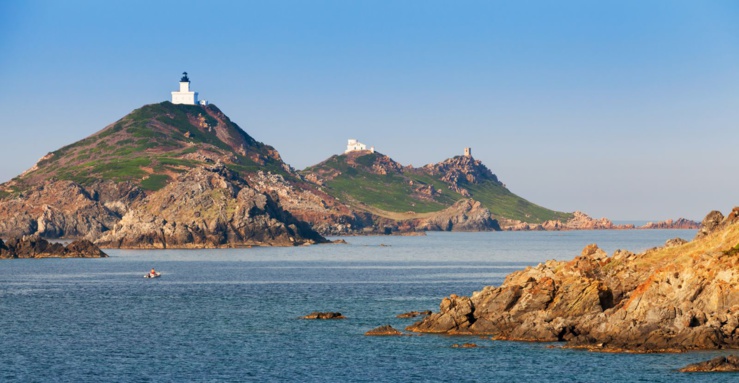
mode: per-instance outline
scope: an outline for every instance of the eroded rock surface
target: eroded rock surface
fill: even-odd
[[[570,261],[550,261],[510,274],[501,286],[488,286],[469,297],[452,295],[441,302],[440,311],[408,327],[409,331],[451,334],[486,334],[498,339],[537,341],[568,341],[568,346],[598,350],[656,352],[739,347],[739,245],[739,224],[727,218],[720,223],[721,229],[713,230],[700,239],[681,244],[676,240],[668,246],[637,254],[619,250],[610,257],[595,245],[588,245],[578,257]]]
[[[72,237],[81,237],[94,238],[115,225],[131,204],[143,197],[143,193],[135,186],[126,184],[116,185],[112,182],[106,183],[100,182],[87,189],[72,181],[47,181],[14,198],[0,200],[0,233],[5,236],[37,235],[49,238]]]
[[[501,230],[497,220],[493,219],[490,211],[477,201],[468,199],[458,201],[451,207],[439,212],[432,217],[416,219],[408,224],[416,230],[441,231],[499,231]],[[404,225],[401,221],[400,225]]]
[[[210,248],[257,245],[268,245],[287,246],[327,242],[327,240],[311,229],[307,223],[296,219],[279,205],[272,197],[253,188],[244,180],[221,164],[196,168],[183,175],[160,190],[148,196],[134,208],[128,211],[113,228],[95,242],[102,247],[129,248]]]

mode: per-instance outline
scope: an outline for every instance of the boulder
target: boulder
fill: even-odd
[[[719,211],[714,210],[707,214],[705,218],[702,221],[695,238],[700,238],[705,236],[711,233],[715,230],[720,226],[724,219],[723,214]]]

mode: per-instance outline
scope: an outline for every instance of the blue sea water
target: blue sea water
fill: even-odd
[[[397,319],[395,315],[412,310],[438,310],[439,300],[452,293],[468,295],[486,285],[500,284],[509,272],[550,259],[572,259],[586,244],[595,242],[611,254],[617,247],[637,251],[658,246],[671,237],[693,238],[695,230],[654,230],[650,231],[594,231],[572,232],[432,233],[425,237],[348,237],[348,245],[210,250],[109,251],[110,259],[62,259],[0,261],[0,382],[51,382],[208,382],[212,381],[365,382],[447,381],[452,382],[726,382],[739,380],[736,374],[687,375],[675,371],[684,365],[727,353],[719,351],[676,354],[608,354],[552,348],[551,344],[493,341],[487,338],[416,335],[397,337],[365,337],[365,331],[387,323],[401,330],[414,319]],[[313,311],[340,311],[347,320],[311,321],[297,318]],[[142,277],[153,266],[164,275],[151,281]],[[451,345],[474,341],[480,347],[460,350]]]

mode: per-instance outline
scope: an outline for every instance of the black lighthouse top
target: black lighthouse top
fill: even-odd
[[[183,72],[183,75],[180,81],[181,82],[189,82],[189,79],[187,75],[187,72]]]

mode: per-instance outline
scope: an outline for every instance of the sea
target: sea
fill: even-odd
[[[287,248],[270,247],[208,250],[108,250],[109,259],[29,259],[0,261],[0,382],[535,382],[738,382],[739,374],[686,374],[676,371],[681,367],[731,352],[713,351],[672,354],[614,354],[562,349],[558,343],[494,341],[485,337],[417,334],[395,337],[365,337],[365,331],[387,324],[402,330],[416,319],[398,319],[395,315],[414,310],[437,310],[441,299],[451,294],[468,295],[488,285],[499,285],[510,272],[551,259],[570,260],[589,243],[596,243],[610,254],[617,249],[643,251],[676,237],[693,239],[695,230],[632,230],[618,231],[435,233],[417,237],[387,236],[344,237],[348,243]],[[304,320],[298,318],[314,311],[342,312],[346,320]],[[152,267],[163,273],[159,279],[142,278]],[[476,343],[478,348],[453,348],[453,344]]]

